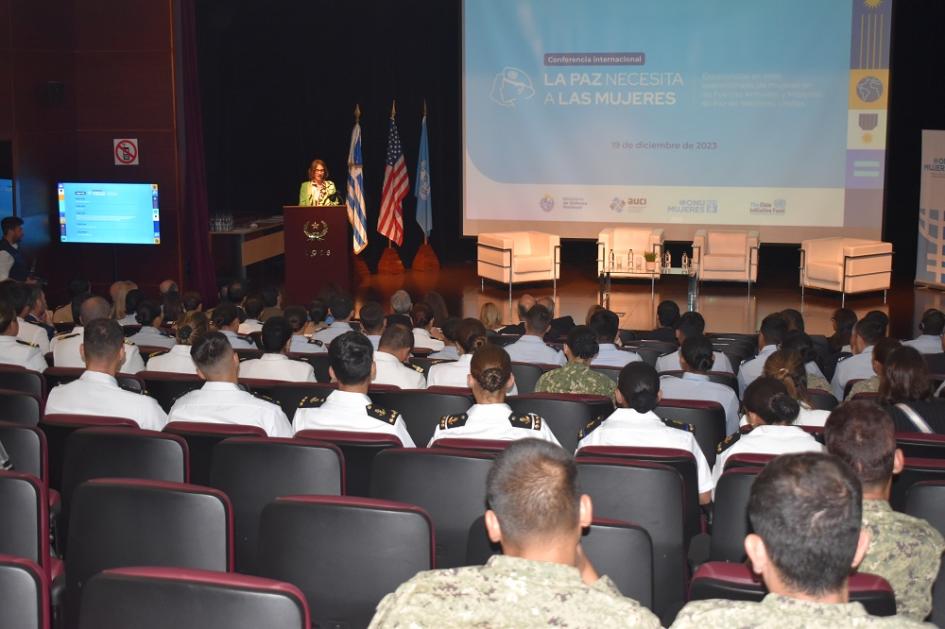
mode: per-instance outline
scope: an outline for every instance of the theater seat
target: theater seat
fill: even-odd
[[[699,400],[674,400],[663,398],[654,410],[657,415],[663,419],[669,419],[693,426],[695,430],[694,434],[697,442],[702,450],[710,467],[714,466],[716,458],[717,446],[726,436],[726,425],[725,412],[719,403]]]
[[[46,396],[46,390],[44,377],[41,373],[23,368],[18,366],[6,365],[0,365],[0,389],[18,391],[32,395],[41,400],[45,400]]]
[[[714,500],[713,523],[710,540],[709,560],[714,561],[724,561],[741,562],[745,559],[744,540],[749,531],[747,509],[751,486],[762,468],[745,466],[726,469],[719,479],[715,489]]]
[[[200,485],[205,485],[209,483],[212,454],[213,448],[224,439],[232,437],[267,437],[266,433],[261,427],[236,424],[225,424],[206,422],[194,422],[174,421],[169,423],[164,427],[163,432],[180,436],[186,441],[188,448],[190,482]]]
[[[62,563],[51,555],[49,530],[48,499],[45,486],[38,478],[28,474],[0,471],[0,554],[18,557],[30,560],[42,567],[44,574],[50,582],[59,576],[62,568]]]
[[[40,398],[32,394],[14,390],[0,389],[0,421],[15,423],[30,426],[36,426],[39,422],[42,415],[43,404]]]
[[[922,481],[945,481],[945,460],[941,459],[906,457],[903,471],[893,478],[893,482],[890,503],[894,510],[903,511],[906,503],[906,496],[909,489],[915,484]]]
[[[577,446],[579,433],[589,421],[598,417],[607,417],[614,411],[612,399],[600,396],[575,394],[541,393],[534,393],[510,397],[505,401],[516,413],[535,413],[542,417],[562,446],[570,452],[574,452]]]
[[[922,458],[945,459],[945,435],[937,434],[913,433],[896,433],[897,446],[902,450],[905,457],[910,458]]]
[[[377,406],[398,411],[401,415],[415,444],[422,447],[429,442],[442,416],[465,413],[475,402],[467,390],[461,393],[449,392],[438,392],[427,390],[397,390],[370,394],[372,402]]]
[[[343,453],[345,465],[345,483],[344,494],[365,497],[369,495],[369,487],[373,471],[374,460],[379,453],[390,448],[400,448],[402,444],[398,437],[390,434],[346,431],[308,429],[295,433],[295,438],[318,441],[333,444]]]
[[[882,291],[885,304],[886,292],[890,288],[893,252],[891,243],[857,238],[831,237],[801,241],[800,284],[803,298],[805,288],[810,287],[842,293],[841,307],[845,306],[845,294],[878,291]]]
[[[0,554],[0,627],[22,629],[49,629],[51,625],[50,596],[48,582],[42,569],[34,562],[27,559]]]
[[[106,570],[92,577],[84,589],[79,629],[256,629],[262,627],[269,629],[310,629],[309,609],[304,596],[294,585],[259,577],[180,568],[132,567]]]
[[[135,375],[143,382],[147,393],[156,399],[165,412],[169,412],[177,398],[193,390],[201,388],[205,382],[196,375],[149,371],[145,370]]]
[[[43,417],[39,426],[47,438],[49,483],[50,488],[61,489],[62,477],[62,467],[65,454],[65,447],[68,437],[75,431],[83,428],[100,427],[138,429],[137,423],[128,418],[67,414],[51,414]]]
[[[504,450],[513,441],[507,440],[473,439],[457,438],[441,438],[432,444],[431,448],[444,448],[458,450],[473,450],[496,454]]]

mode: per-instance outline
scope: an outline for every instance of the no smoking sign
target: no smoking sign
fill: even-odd
[[[132,166],[139,165],[139,151],[137,138],[119,138],[113,140],[113,144],[114,164],[118,166]]]

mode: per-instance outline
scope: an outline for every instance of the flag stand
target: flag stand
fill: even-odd
[[[359,255],[353,255],[354,271],[358,278],[363,278],[371,275],[370,269],[365,260]]]
[[[411,269],[419,271],[435,271],[440,269],[440,263],[436,254],[432,246],[425,236],[424,242],[418,249],[411,265]]]
[[[397,250],[393,247],[392,242],[388,239],[388,246],[384,251],[378,264],[378,274],[387,275],[396,275],[405,273],[405,268]]]

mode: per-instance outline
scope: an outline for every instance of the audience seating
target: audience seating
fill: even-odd
[[[399,448],[403,445],[398,437],[392,434],[349,431],[323,430],[309,429],[295,433],[295,438],[318,441],[333,444],[343,453],[345,468],[345,486],[342,493],[348,495],[368,497],[375,459],[380,452],[392,448]]]
[[[470,393],[440,392],[432,392],[425,390],[394,390],[371,392],[370,396],[374,404],[381,407],[398,411],[404,419],[408,431],[417,446],[422,447],[428,444],[442,416],[465,413],[475,402]]]
[[[51,555],[47,491],[45,485],[37,478],[28,474],[0,471],[0,554],[18,557],[30,560],[41,566],[49,582],[61,575],[62,563]]]
[[[68,383],[77,379],[84,373],[85,368],[67,367],[57,367],[51,366],[42,374],[46,384],[46,389],[47,393],[57,386]],[[138,379],[137,374],[129,374],[117,373],[116,380],[120,388],[137,393],[144,393],[144,383]]]
[[[260,523],[259,540],[259,574],[294,584],[305,594],[312,612],[314,626],[326,627],[367,626],[381,598],[420,571],[433,568],[434,544],[433,525],[429,516],[421,507],[397,502],[348,497],[308,496],[290,496],[277,499],[264,508]]]
[[[48,474],[49,484],[52,488],[61,489],[62,475],[62,466],[65,454],[65,448],[68,437],[75,431],[83,428],[100,427],[138,429],[138,424],[129,418],[93,416],[95,415],[51,414],[45,416],[38,426],[46,436],[48,453]]]
[[[30,426],[37,426],[42,415],[43,404],[40,398],[32,394],[6,389],[0,389],[0,421],[15,423]]]
[[[814,409],[832,411],[839,403],[832,393],[832,392],[816,389],[808,389],[808,396],[810,400],[811,406]]]
[[[0,422],[0,441],[7,453],[13,466],[13,471],[30,474],[40,479],[48,485],[48,473],[47,444],[45,434],[39,428],[4,422]]]
[[[731,388],[737,395],[738,389],[738,384],[736,376],[727,372],[707,372],[708,379],[712,382],[725,385]],[[659,373],[660,376],[669,376],[681,378],[685,372],[681,370],[674,370],[670,371],[664,371]]]
[[[893,252],[891,243],[857,238],[830,237],[804,240],[801,244],[800,284],[803,298],[805,287],[841,292],[841,307],[845,306],[845,294],[878,291],[883,291],[884,304],[886,300],[886,291],[890,288]]]
[[[106,570],[92,577],[84,589],[79,629],[166,629],[256,629],[263,626],[269,629],[310,629],[310,619],[308,606],[302,593],[291,584],[245,575],[176,568],[132,567]]]
[[[29,394],[34,396],[41,400],[45,400],[46,394],[45,381],[41,373],[16,366],[6,365],[0,365],[0,389],[15,391]]]
[[[932,481],[920,481],[915,483],[907,489],[904,509],[905,513],[925,520],[945,536],[945,479]]]
[[[930,354],[921,354],[927,365],[929,373],[934,374],[941,374],[945,373],[945,352],[940,353]]]
[[[724,471],[716,485],[714,496],[713,522],[710,541],[709,556],[710,561],[724,561],[741,562],[745,559],[744,540],[750,529],[747,514],[748,501],[751,487],[756,477],[761,471],[762,467],[734,467]]]
[[[506,403],[517,413],[535,413],[542,417],[563,447],[573,453],[577,446],[579,433],[589,421],[598,417],[607,417],[614,411],[612,399],[600,396],[577,394],[535,393],[508,397]]]
[[[642,526],[649,534],[653,544],[654,566],[654,611],[665,623],[673,617],[684,600],[687,570],[684,534],[684,480],[677,470],[670,466],[649,462],[609,458],[583,457],[577,462],[581,489],[592,498],[595,514],[599,517],[631,522]]]
[[[772,454],[756,453],[746,453],[738,453],[731,455],[726,459],[723,471],[734,468],[745,467],[755,467],[762,468],[777,455]]]
[[[144,384],[145,389],[150,396],[156,399],[165,412],[169,411],[176,399],[190,391],[201,388],[204,382],[197,375],[147,371],[142,371],[136,375]]]
[[[590,367],[592,371],[599,373],[608,377],[616,383],[619,382],[619,375],[622,368],[618,367],[602,365],[591,365]],[[655,356],[651,365],[655,365]]]
[[[663,228],[621,226],[606,228],[600,231],[597,240],[597,276],[606,274],[612,277],[627,278],[660,279],[659,269],[662,265],[663,245]],[[645,255],[651,253],[655,255],[652,268],[648,271]]]
[[[708,465],[712,468],[716,459],[716,448],[726,435],[726,423],[725,412],[719,403],[695,400],[672,400],[664,398],[654,410],[657,415],[664,419],[669,419],[692,425],[695,430],[694,435],[707,460]]]
[[[465,438],[450,438],[449,437],[439,439],[430,446],[433,448],[443,448],[457,450],[470,450],[486,452],[496,455],[501,452],[514,441],[508,440],[496,440]]]
[[[329,358],[326,347],[326,352],[311,353],[307,352],[290,353],[289,357],[293,359],[305,361],[313,367],[315,378],[318,383],[330,383],[330,375],[328,370],[329,366]]]
[[[543,365],[521,362],[511,362],[512,371],[515,381],[518,394],[526,394],[533,393],[538,380],[545,371],[557,368],[557,365]]]
[[[533,231],[520,231],[516,232],[479,233],[477,244],[477,272],[481,280],[488,279],[509,285],[509,295],[511,300],[511,290],[514,283],[552,280],[555,284],[560,275],[560,239],[557,235]]]
[[[42,569],[34,562],[27,559],[0,554],[0,626],[19,629],[51,629],[50,591],[47,579]]]
[[[705,230],[701,229],[695,232],[692,244],[693,255],[691,263],[694,267],[700,281],[709,280],[747,282],[749,285],[757,280],[758,252],[760,244],[758,231]]]
[[[893,478],[892,491],[890,501],[893,510],[904,511],[907,493],[910,487],[921,481],[940,481],[945,480],[945,460],[929,458],[916,458],[906,457],[905,466],[901,473]]]
[[[181,436],[187,444],[189,457],[188,464],[191,483],[206,486],[209,482],[213,449],[219,442],[231,437],[267,437],[266,433],[261,427],[238,424],[225,424],[206,422],[192,422],[175,421],[167,423],[163,432]]]
[[[112,479],[96,479],[81,484],[75,491],[69,529],[69,552],[66,579],[66,622],[69,627],[76,626],[79,617],[82,589],[92,576],[108,568],[139,566],[168,566],[228,572],[232,570],[232,509],[226,495],[217,490],[192,485],[142,480]]]
[[[435,526],[436,540],[436,565],[442,569],[463,565],[469,529],[474,520],[484,513],[486,478],[492,463],[492,454],[485,452],[442,448],[422,449],[408,449],[394,448],[377,454],[372,471],[370,493],[371,497],[417,505],[429,514]]]
[[[724,599],[760,602],[767,593],[765,586],[747,565],[741,563],[709,562],[701,566],[693,576],[690,588],[690,600]],[[876,575],[858,573],[851,575],[848,584],[850,602],[860,602],[872,616],[891,616],[896,614],[895,598],[892,588],[886,580]]]
[[[296,410],[304,398],[312,396],[326,397],[337,387],[328,383],[298,383],[265,381],[253,381],[248,387],[251,391],[268,396],[281,407],[287,418],[291,421]],[[246,380],[241,380],[241,383],[246,383]]]
[[[922,458],[945,459],[945,435],[937,434],[913,433],[896,433],[897,446],[903,451],[905,458]]]
[[[341,495],[344,489],[344,459],[340,450],[332,444],[296,439],[249,437],[225,439],[214,447],[213,452],[209,485],[223,492],[231,499],[234,513],[235,566],[237,571],[252,574],[256,573],[259,519],[265,505],[282,496],[302,494]]]

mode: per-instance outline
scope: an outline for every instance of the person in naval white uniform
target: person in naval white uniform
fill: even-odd
[[[138,346],[172,348],[176,343],[175,337],[159,329],[163,322],[161,307],[158,303],[145,299],[138,307],[136,314],[136,321],[142,326],[138,332],[131,336],[128,340]]]
[[[546,440],[556,445],[560,444],[543,418],[533,413],[520,414],[513,411],[505,402],[506,394],[515,385],[509,355],[503,348],[490,344],[485,344],[476,349],[471,359],[467,385],[472,391],[476,402],[466,413],[442,417],[428,445],[431,445],[441,438],[456,438],[498,440],[514,440],[532,437]]]
[[[329,373],[333,382],[337,382],[338,388],[326,397],[312,396],[303,399],[294,414],[293,425],[295,432],[311,429],[390,434],[396,436],[404,447],[415,447],[404,420],[396,411],[382,408],[373,404],[367,393],[375,372],[373,350],[369,340],[359,332],[352,331],[335,338],[329,346]]]
[[[108,319],[111,315],[111,307],[104,298],[96,296],[85,298],[79,309],[79,317],[80,325],[74,327],[71,332],[59,335],[53,338],[50,344],[50,349],[53,355],[53,362],[56,367],[65,367],[82,368],[87,367],[79,351],[84,339],[84,326],[91,321],[98,319]],[[144,362],[138,347],[124,339],[124,361],[118,371],[122,373],[134,374],[144,369]]]
[[[874,345],[885,336],[885,326],[882,322],[872,318],[864,317],[855,324],[851,338],[851,348],[854,354],[838,362],[831,385],[835,397],[839,400],[844,400],[844,392],[847,382],[856,379],[868,379],[875,375],[872,362],[872,353]]]
[[[176,401],[168,414],[168,422],[180,421],[260,426],[269,437],[292,437],[292,429],[286,416],[279,406],[243,390],[238,387],[239,358],[230,345],[225,335],[220,332],[210,332],[198,339],[192,347],[191,354],[200,377],[207,381],[200,389],[188,392]]]
[[[329,311],[334,320],[329,326],[315,333],[312,338],[317,341],[322,342],[326,347],[335,338],[354,329],[349,323],[353,309],[353,304],[351,298],[345,295],[335,295],[329,302]]]
[[[762,374],[765,362],[770,355],[776,351],[786,336],[788,329],[787,321],[778,313],[773,313],[766,316],[762,321],[758,337],[758,354],[753,358],[747,359],[741,363],[737,376],[740,397],[743,397],[748,385]]]
[[[595,312],[590,318],[588,325],[598,336],[599,351],[596,357],[591,362],[591,366],[607,366],[622,367],[631,362],[642,361],[640,355],[635,352],[618,349],[615,343],[618,337],[619,329],[619,318],[614,312],[604,309]]]
[[[432,349],[434,352],[443,350],[445,346],[444,341],[434,336],[435,333],[442,337],[441,331],[437,331],[433,326],[434,320],[434,312],[431,306],[422,302],[414,303],[410,312],[410,317],[413,323],[414,347],[419,348]]]
[[[44,301],[41,290],[30,285],[12,280],[7,280],[0,283],[0,300],[8,302],[15,312],[18,325],[18,330],[16,338],[31,346],[37,347],[42,356],[49,351],[49,338],[46,328],[30,322],[25,319],[29,315],[36,300],[40,299]]]
[[[629,364],[622,369],[615,395],[618,408],[606,418],[599,417],[589,422],[579,433],[578,452],[582,448],[590,446],[624,446],[675,449],[691,452],[695,458],[700,504],[708,504],[711,500],[711,493],[714,487],[711,472],[704,454],[695,438],[693,426],[660,418],[654,411],[662,397],[660,389],[663,382],[654,368],[643,362]]]
[[[0,364],[19,366],[42,373],[46,370],[48,364],[38,348],[17,338],[19,328],[18,319],[12,304],[0,300]]]
[[[544,306],[536,304],[529,309],[524,319],[525,327],[525,334],[516,341],[504,347],[512,361],[537,364],[548,364],[562,366],[566,364],[567,360],[563,353],[545,344],[544,337],[550,325],[552,317],[551,312]]]
[[[439,386],[469,388],[468,378],[471,368],[472,355],[478,348],[487,343],[487,330],[480,320],[472,318],[466,318],[461,321],[456,330],[456,344],[462,353],[457,360],[435,364],[429,370],[427,380],[427,387]],[[518,391],[513,379],[513,383],[508,395],[517,395]]]
[[[700,313],[693,311],[685,312],[678,320],[675,329],[675,339],[681,345],[687,338],[704,335],[705,321]],[[656,363],[656,371],[661,372],[683,370],[680,361],[681,349],[677,351],[658,357]],[[729,359],[723,352],[713,351],[714,359],[711,371],[719,372],[734,373]]]
[[[265,303],[260,295],[252,295],[245,299],[243,306],[246,317],[244,321],[240,324],[237,331],[239,335],[248,336],[253,333],[261,331],[263,324],[260,319],[262,313],[265,308]]]
[[[945,330],[945,313],[935,308],[930,308],[925,311],[919,324],[920,335],[914,339],[905,341],[901,344],[913,347],[923,354],[935,354],[943,352],[943,339],[942,335]]]
[[[196,375],[197,371],[191,355],[191,347],[194,341],[208,332],[209,323],[205,314],[200,311],[192,311],[186,313],[176,325],[176,344],[167,352],[151,356],[147,362],[147,370],[157,372],[191,374]]]
[[[62,414],[76,414],[127,418],[136,422],[141,429],[161,431],[167,422],[167,416],[155,399],[143,394],[123,390],[118,385],[115,376],[125,359],[126,348],[122,328],[116,321],[106,318],[99,318],[86,322],[79,350],[86,369],[77,380],[54,387],[49,393],[45,408],[45,415]]]
[[[217,305],[212,312],[212,322],[214,329],[225,336],[232,349],[256,349],[256,345],[251,338],[240,336],[237,332],[240,324],[239,317],[239,312],[235,304],[228,302],[224,302]]]
[[[396,386],[402,389],[425,389],[427,385],[422,368],[405,364],[408,359],[413,348],[414,336],[411,329],[401,324],[394,324],[386,327],[379,344],[380,349],[374,353],[375,373],[372,381],[376,384],[384,384]]]
[[[290,359],[286,354],[290,346],[292,335],[292,328],[286,319],[281,316],[272,316],[262,325],[261,336],[264,353],[260,358],[246,360],[240,363],[239,377],[246,378],[276,380],[292,382],[316,382],[312,365],[302,360]]]

